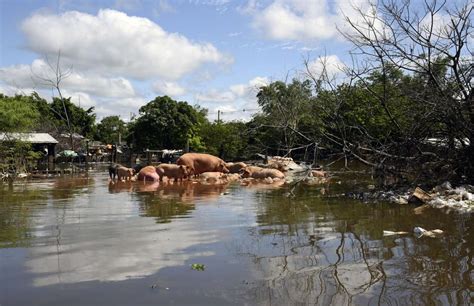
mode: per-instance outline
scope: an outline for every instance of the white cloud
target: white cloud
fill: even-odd
[[[312,38],[325,39],[330,38],[336,34],[336,30],[328,9],[327,1],[307,0],[308,1],[288,0],[277,0],[272,3],[254,15],[254,21],[253,25],[260,30],[269,38],[279,40],[287,40],[285,39],[297,40],[314,39]]]
[[[207,92],[203,93],[198,93],[195,97],[195,99],[199,102],[212,102],[216,103],[229,102],[233,101],[235,99],[235,95],[232,92],[228,91],[219,91],[215,89],[212,89]]]
[[[369,8],[369,0],[337,0],[333,1],[325,0],[276,0],[264,7],[260,7],[255,1],[249,1],[247,6],[243,11],[249,14],[253,17],[253,26],[265,36],[270,39],[281,40],[293,40],[297,41],[320,40],[334,38],[340,36],[337,30],[337,26],[347,30],[344,26],[346,16],[357,22],[359,18],[356,8],[361,8],[365,13]]]
[[[111,115],[112,114],[121,116],[121,118],[128,122],[132,114],[138,114],[139,108],[149,102],[149,100],[138,96],[136,97],[120,99],[103,99],[100,103],[96,108],[97,117],[100,118]]]
[[[84,108],[95,107],[95,111],[98,119],[111,115],[119,115],[128,120],[131,112],[138,113],[138,109],[148,101],[136,92],[130,81],[124,78],[106,78],[95,74],[77,73],[73,71],[62,81],[60,87],[64,97],[70,97],[73,103]],[[0,92],[10,96],[17,94],[24,94],[28,95],[35,91],[39,93],[44,99],[51,100],[51,96],[57,96],[57,93],[48,84],[40,79],[43,78],[54,80],[54,75],[44,60],[36,60],[30,65],[18,65],[2,68],[0,68]]]
[[[339,59],[337,55],[332,55],[328,56],[323,56],[316,59],[308,63],[308,67],[309,71],[315,78],[319,78],[325,69],[325,71],[330,80],[335,77],[342,72],[345,66],[343,62]]]
[[[190,4],[205,6],[212,7],[220,14],[227,12],[231,3],[231,0],[189,0]]]
[[[240,13],[251,15],[256,13],[261,9],[261,5],[259,1],[257,0],[248,0],[248,2],[244,5],[238,6],[237,9]]]
[[[157,94],[166,95],[171,97],[175,97],[184,95],[186,93],[186,89],[174,82],[160,81],[158,81],[153,84],[153,89]]]
[[[231,85],[226,89],[221,91],[214,89],[212,89],[204,93],[200,93],[195,96],[195,100],[202,106],[209,110],[209,119],[213,120],[217,119],[217,112],[220,111],[222,120],[249,120],[253,114],[257,111],[258,107],[256,96],[260,87],[269,84],[269,80],[264,77],[256,77],[246,83]]]
[[[89,94],[82,92],[72,92],[65,90],[64,92],[63,90],[63,95],[71,98],[71,102],[78,106],[84,108],[82,109],[87,109],[91,107],[96,107],[97,105],[97,101],[90,96]]]
[[[424,16],[420,23],[420,30],[425,36],[429,36],[431,31],[436,35],[432,35],[432,40],[435,41],[439,36],[444,37],[448,36],[447,34],[452,29],[451,18],[448,14],[438,13],[432,17],[429,13],[425,16]]]
[[[268,84],[269,82],[267,78],[263,77],[257,77],[247,82],[249,83],[232,85],[226,90],[221,91],[214,89],[212,89],[204,93],[200,93],[195,96],[196,100],[200,102],[219,102],[224,103],[231,102],[235,102],[240,99],[254,99],[260,87]]]
[[[159,0],[154,9],[154,14],[157,16],[161,15],[163,13],[172,13],[176,12],[176,9],[166,0]]]
[[[231,32],[233,33],[229,33],[228,36],[231,37],[235,37],[243,35],[242,34],[242,32]]]
[[[268,79],[265,77],[256,77],[248,82],[247,84],[238,84],[230,86],[230,91],[234,93],[237,97],[249,97],[249,95],[254,98],[258,92],[259,88],[263,86],[268,85],[269,83]]]
[[[219,110],[224,113],[229,112],[233,112],[237,110],[233,105],[223,105],[219,107]]]
[[[127,80],[123,78],[111,78],[93,77],[89,77],[78,74],[72,74],[71,77],[66,79],[64,83],[65,87],[73,87],[82,90],[86,91],[94,95],[110,97],[120,97],[122,98],[135,96],[135,92],[131,83]]]
[[[216,6],[220,6],[229,4],[232,1],[228,0],[190,0],[190,3],[198,5]]]
[[[62,89],[73,91],[79,91],[98,96],[109,97],[131,97],[136,95],[135,91],[130,81],[121,77],[115,78],[107,78],[92,74],[79,73],[72,71],[63,79],[60,85]],[[55,75],[51,69],[44,60],[37,59],[30,65],[16,65],[4,68],[0,68],[0,80],[8,85],[20,88],[25,88],[50,89],[51,87],[42,79],[55,80]],[[66,72],[68,68],[64,68],[63,71]]]
[[[28,95],[32,94],[35,90],[32,88],[22,88],[15,86],[8,85],[3,83],[0,83],[0,93],[1,93],[7,96],[22,95]]]
[[[383,24],[378,17],[377,4],[375,4],[373,0],[353,0],[349,1],[341,0],[337,0],[337,6],[339,10],[340,19],[337,23],[337,25],[341,31],[347,35],[360,35],[359,31],[363,33],[366,36],[373,38],[375,34],[379,39],[383,39],[383,37],[391,35],[390,30],[385,28]],[[346,18],[350,20],[353,25],[359,30],[356,31],[346,20]]]
[[[46,54],[55,57],[60,49],[63,64],[70,64],[81,71],[94,71],[104,75],[109,75],[129,77],[140,79],[155,77],[171,80],[177,79],[208,63],[219,64],[227,64],[232,62],[231,58],[221,53],[211,43],[196,43],[177,33],[168,33],[157,24],[146,18],[130,16],[118,11],[107,9],[99,11],[96,16],[75,11],[69,11],[59,15],[44,13],[38,13],[34,14],[22,23],[22,29],[25,34],[30,49],[40,54]]]

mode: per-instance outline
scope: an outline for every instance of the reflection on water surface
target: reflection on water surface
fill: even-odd
[[[436,210],[429,210],[420,215],[415,215],[411,206],[397,206],[380,203],[366,204],[357,201],[327,197],[332,192],[337,193],[346,188],[345,184],[296,188],[296,198],[286,198],[286,187],[273,186],[207,185],[188,182],[167,184],[131,182],[110,183],[105,172],[91,172],[88,177],[65,178],[0,186],[0,305],[77,305],[212,304],[288,305],[293,304],[339,305],[356,304],[469,304],[472,300],[473,261],[471,251],[474,245],[472,219],[467,215],[446,215]],[[416,238],[412,235],[382,237],[383,230],[411,232],[415,225],[430,229],[441,228],[447,233],[440,238]],[[192,263],[205,264],[203,273],[190,268]]]

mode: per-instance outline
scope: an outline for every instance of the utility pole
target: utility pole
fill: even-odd
[[[217,122],[219,125],[220,121],[220,116],[221,112],[222,111],[218,110],[218,115]]]
[[[86,139],[86,149],[85,162],[85,166],[86,172],[88,171],[88,167],[89,155],[89,139]]]

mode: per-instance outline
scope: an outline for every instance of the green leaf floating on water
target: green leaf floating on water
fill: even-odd
[[[192,263],[191,268],[194,270],[200,271],[204,271],[205,269],[205,265],[203,264],[195,264],[197,263],[193,264]]]

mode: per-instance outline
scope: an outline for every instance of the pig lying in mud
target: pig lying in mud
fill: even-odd
[[[242,169],[241,169],[239,173],[242,175],[243,175],[244,171],[246,171],[250,173],[251,173],[263,170],[263,169],[267,169],[265,168],[264,168],[257,166],[248,166],[246,167]]]
[[[240,185],[252,188],[263,189],[269,189],[278,188],[284,185],[285,184],[285,180],[279,179],[274,179],[267,177],[267,178],[260,180],[258,180],[250,178],[246,178],[242,179]]]
[[[206,172],[201,174],[197,177],[197,181],[202,183],[209,184],[226,184],[232,182],[237,181],[240,179],[240,175],[236,173],[232,174],[233,173],[212,172]]]
[[[213,184],[224,184],[228,182],[225,174],[221,172],[207,172],[200,174],[197,178],[199,182]]]
[[[183,180],[183,178],[187,178],[189,174],[189,170],[188,166],[179,165],[171,164],[161,164],[156,167],[156,172],[159,176],[159,180],[162,181],[165,176],[169,179],[174,179],[174,181]]]
[[[205,172],[219,172],[228,173],[229,171],[226,167],[225,162],[221,159],[215,156],[209,154],[195,153],[186,153],[177,160],[177,164],[180,165],[187,166],[189,170],[190,175],[198,175]]]
[[[234,163],[235,162],[228,162],[230,163],[226,163],[226,167],[229,171],[229,173],[238,173],[243,169],[247,167],[247,164],[246,164],[242,162],[238,162]]]
[[[285,175],[280,171],[276,169],[267,169],[258,167],[254,167],[250,167],[244,168],[241,172],[243,178],[265,179],[267,178],[276,179],[284,179]]]

